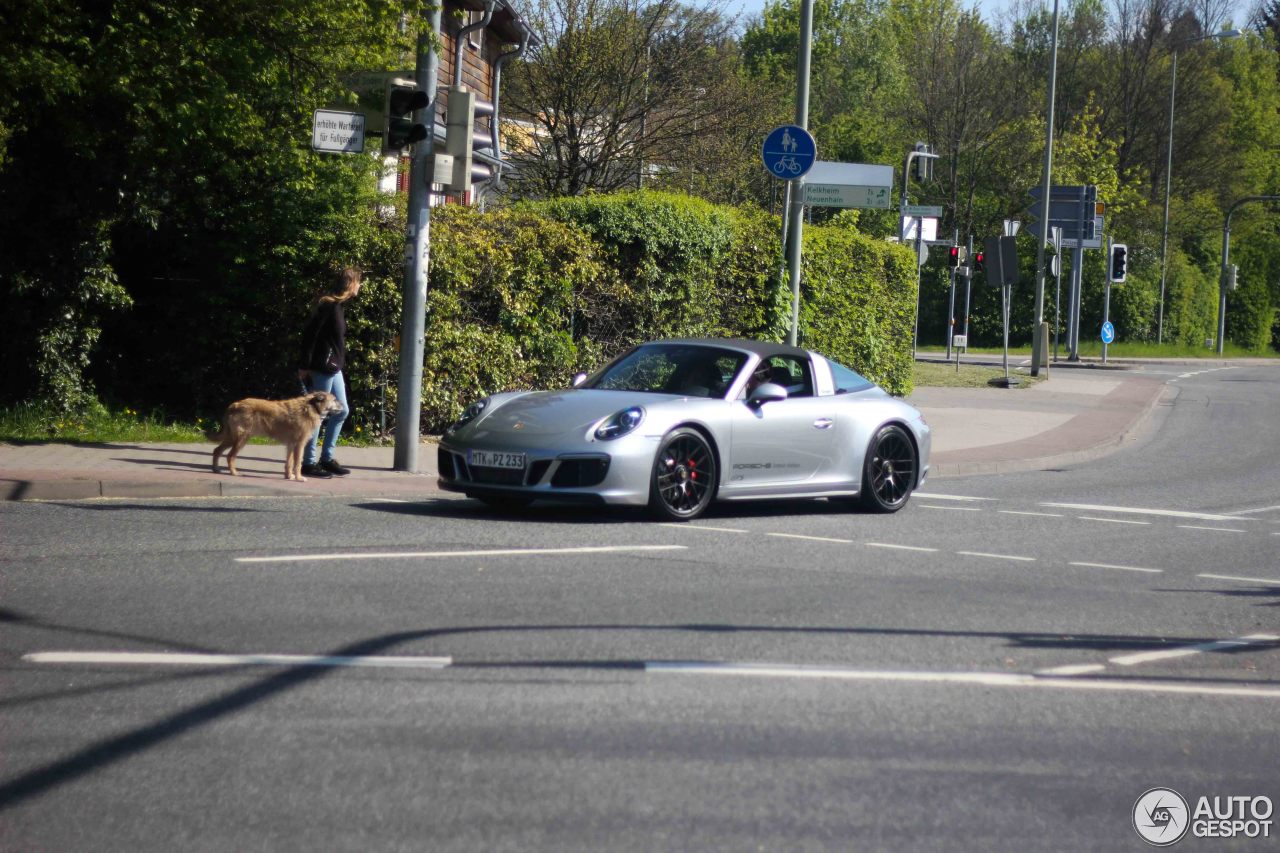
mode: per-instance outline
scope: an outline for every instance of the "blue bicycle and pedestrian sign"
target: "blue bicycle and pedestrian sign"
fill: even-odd
[[[1108,344],[1112,343],[1115,338],[1115,332],[1113,324],[1109,322],[1104,322],[1101,329],[1101,339],[1103,343]]]
[[[810,170],[816,161],[816,144],[811,134],[806,130],[796,125],[783,125],[773,130],[766,138],[762,147],[762,157],[765,168],[774,176],[788,180],[800,178]]]

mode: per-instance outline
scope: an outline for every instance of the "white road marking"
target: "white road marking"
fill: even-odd
[[[744,664],[717,662],[670,662],[653,661],[644,663],[646,672],[679,675],[708,675],[922,683],[974,685],[989,687],[1018,687],[1150,693],[1159,693],[1280,699],[1280,689],[1256,687],[1225,687],[1188,683],[1175,683],[1112,679],[1060,678],[1008,673],[881,671],[773,664]]]
[[[1217,641],[1171,649],[1139,653],[1111,658],[1111,663],[1123,666],[1129,666],[1156,661],[1190,656],[1204,653],[1244,647],[1280,640],[1276,635],[1257,634],[1234,639]]]
[[[921,504],[920,507],[924,508],[957,511],[982,511],[982,508],[957,506],[940,506],[925,504]]]
[[[967,551],[956,551],[957,554],[970,556],[1012,560],[1019,561],[1035,561],[1037,558],[1031,557],[999,554]]]
[[[1150,525],[1152,522],[1142,521],[1137,521],[1126,519],[1114,519],[1086,516],[1078,516],[1077,518],[1081,520],[1088,520],[1111,523],[1138,525]]]
[[[782,533],[767,533],[766,535],[774,537],[800,539],[805,540],[827,542],[832,543],[851,544],[854,540],[794,534]]]
[[[886,543],[866,542],[865,545],[869,547],[874,547],[891,549],[904,550],[923,552],[936,552],[940,549],[935,548],[903,545]]]
[[[410,501],[402,499],[380,498],[371,498],[369,502],[380,503],[407,503]]]
[[[1227,514],[1232,516],[1241,515],[1253,514],[1280,510],[1280,505],[1267,507],[1247,510],[1242,510]]]
[[[1239,533],[1243,533],[1247,531],[1241,529],[1222,528],[1190,525],[1177,525],[1178,528],[1183,529],[1200,530],[1224,532]]]
[[[1158,569],[1133,567],[1109,564],[1102,564],[1086,562],[1070,562],[1068,565],[1084,567],[1119,570],[1146,573],[1163,573],[1164,570]]]
[[[567,547],[563,548],[527,548],[448,551],[341,553],[327,553],[234,558],[236,562],[251,563],[359,560],[378,559],[441,558],[503,556],[533,556],[563,554],[579,554],[687,550],[687,546],[677,545],[638,545],[632,546]]]
[[[366,667],[395,668],[441,669],[452,665],[452,657],[390,656],[350,656],[271,654],[230,654],[123,652],[37,652],[23,655],[23,659],[36,663],[70,664],[220,666],[258,665],[269,666]]]
[[[1035,516],[1061,518],[1063,514],[1048,513],[1029,511],[996,510],[998,513],[1019,515],[1028,516]]]
[[[669,527],[679,529],[690,529],[732,533],[747,533],[751,531],[737,528],[728,528],[698,525],[683,523],[662,523],[658,526]]]
[[[960,496],[920,492],[913,493],[916,498],[943,500],[966,501],[996,501],[997,499],[981,497]]]
[[[1041,676],[1066,676],[1086,674],[1101,671],[1106,669],[1105,664],[1084,664],[1082,665],[1067,665],[1041,670],[1036,670],[1034,674]]]
[[[1088,511],[1104,511],[1108,512],[1151,515],[1167,517],[1214,521],[1240,521],[1238,517],[1184,511],[1085,504],[1044,502],[1040,506]]]
[[[1210,579],[1234,581],[1249,583],[1259,583],[1271,585],[1280,585],[1280,580],[1272,579],[1255,578],[1236,576],[1230,576],[1215,574],[1198,574],[1197,577]]]
[[[1213,368],[1197,371],[1189,372],[1178,375],[1178,379],[1188,378],[1206,373],[1224,370],[1235,369],[1235,366],[1226,366],[1224,367]]]

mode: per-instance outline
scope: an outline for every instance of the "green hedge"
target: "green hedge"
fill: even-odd
[[[641,192],[530,203],[490,213],[452,206],[434,210],[423,389],[423,431],[440,432],[471,399],[500,390],[564,386],[574,371],[592,369],[633,344],[652,338],[698,336],[785,340],[790,300],[779,266],[779,220],[761,212],[718,206],[686,196]],[[911,252],[866,237],[847,227],[810,227],[806,231],[800,342],[848,364],[900,396],[911,392],[911,329],[916,296]]]

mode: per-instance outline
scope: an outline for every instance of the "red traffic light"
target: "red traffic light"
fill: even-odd
[[[985,272],[984,262],[985,260],[985,253],[981,251],[975,252],[974,261],[974,269],[977,271],[981,271]]]
[[[960,267],[960,247],[956,246],[950,246],[948,257],[950,267],[955,268]]]

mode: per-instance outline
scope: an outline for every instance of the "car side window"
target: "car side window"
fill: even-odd
[[[788,355],[775,355],[766,360],[770,368],[770,381],[781,386],[787,390],[789,398],[813,396],[813,386],[811,370],[807,359]]]

